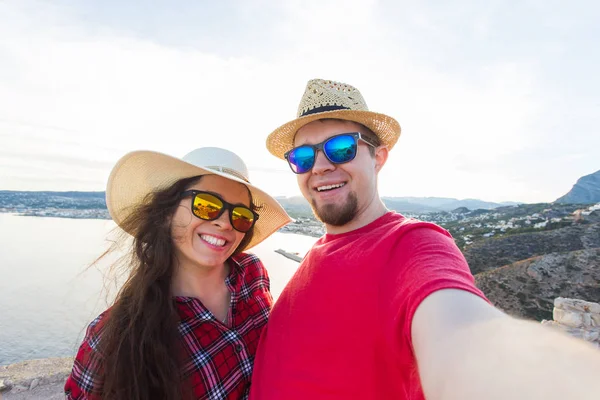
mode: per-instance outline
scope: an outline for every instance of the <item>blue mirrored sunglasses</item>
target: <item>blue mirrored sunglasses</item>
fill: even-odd
[[[313,168],[316,158],[317,151],[321,150],[327,159],[334,164],[343,164],[351,161],[356,157],[358,145],[358,139],[373,147],[377,147],[366,138],[362,137],[361,132],[352,132],[350,133],[344,133],[333,136],[320,143],[314,145],[306,144],[292,149],[285,153],[284,156],[288,162],[292,171],[297,174],[302,174],[308,172]]]

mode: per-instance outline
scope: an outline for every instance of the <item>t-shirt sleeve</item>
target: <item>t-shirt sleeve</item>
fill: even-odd
[[[385,306],[385,320],[388,325],[383,328],[387,332],[392,343],[398,343],[401,337],[401,345],[408,345],[412,353],[411,325],[414,313],[422,301],[433,292],[444,289],[458,289],[467,291],[485,299],[484,295],[475,285],[473,276],[463,255],[454,242],[449,233],[438,226],[426,226],[416,227],[401,235],[394,248],[384,274],[382,298],[390,299],[389,306]]]

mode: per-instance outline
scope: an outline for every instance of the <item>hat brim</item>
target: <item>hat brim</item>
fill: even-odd
[[[201,175],[217,175],[245,185],[250,191],[254,205],[258,207],[257,212],[259,216],[253,230],[253,238],[243,250],[247,250],[257,245],[277,230],[291,221],[291,219],[279,203],[272,197],[260,189],[243,180],[226,173],[199,167],[172,156],[152,151],[135,151],[127,154],[118,161],[111,173],[108,180],[106,192],[106,201],[108,210],[113,220],[120,226],[127,217],[145,198],[148,194],[168,188],[179,180]],[[127,233],[135,235],[135,231]]]
[[[267,138],[267,148],[270,153],[281,159],[285,159],[284,154],[293,148],[294,137],[298,130],[307,124],[314,121],[322,119],[340,119],[355,122],[363,125],[370,129],[380,138],[381,142],[391,150],[397,142],[401,133],[401,128],[398,122],[393,118],[384,114],[368,111],[346,110],[332,110],[308,115],[300,117],[281,126],[272,132]]]

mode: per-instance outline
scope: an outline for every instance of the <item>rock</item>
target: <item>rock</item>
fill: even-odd
[[[600,308],[600,304],[588,302],[580,300],[563,298],[558,298],[554,300],[555,307],[553,311],[554,317],[554,321],[542,321],[542,325],[547,325],[562,330],[570,335],[584,340],[600,347],[600,324],[598,323],[600,319],[600,313],[596,313]]]
[[[568,333],[573,336],[584,340],[590,342],[597,342],[600,337],[600,331],[589,331],[584,329],[572,328],[567,330]]]
[[[19,393],[27,391],[29,389],[25,386],[21,385],[16,385],[12,388],[11,393]]]
[[[572,310],[576,311],[596,314],[600,314],[600,304],[576,299],[571,299],[559,297],[554,300],[554,307],[565,310]]]
[[[575,328],[580,328],[584,326],[583,314],[574,311],[570,311],[559,308],[554,308],[553,313],[553,319],[560,324]]]
[[[10,381],[6,380],[0,380],[0,393],[10,390],[12,387],[12,385]]]
[[[569,335],[583,339],[587,341],[597,341],[600,337],[600,330],[589,330],[582,328],[575,328],[566,326],[558,323],[554,321],[546,321],[542,324],[548,325],[561,330],[569,334]]]
[[[0,381],[4,380],[3,385],[6,389],[0,390],[11,390],[5,395],[10,399],[20,400],[23,399],[59,399],[64,398],[64,394],[61,394],[61,389],[67,377],[71,370],[73,363],[73,357],[67,357],[65,358],[54,358],[38,360],[30,360],[6,366],[0,367]],[[39,396],[38,393],[44,393]]]
[[[600,342],[600,330],[595,330],[597,331],[589,331],[585,333],[583,338],[588,341],[595,342]]]
[[[40,385],[33,390],[20,393],[14,394],[10,392],[6,394],[6,400],[65,400],[64,383],[60,383],[58,384]]]
[[[64,383],[68,376],[70,372],[70,371],[65,372],[61,372],[45,376],[43,381],[47,384],[62,383]]]
[[[526,270],[527,275],[536,280],[536,281],[540,281],[541,280],[541,276],[540,275],[536,270],[530,267]]]
[[[554,320],[559,322],[565,325],[578,328],[583,327],[592,328],[600,326],[600,304],[574,299],[561,298],[560,297],[554,300]]]
[[[32,390],[39,385],[40,381],[41,380],[37,378],[33,380],[32,381],[30,385],[29,390]]]

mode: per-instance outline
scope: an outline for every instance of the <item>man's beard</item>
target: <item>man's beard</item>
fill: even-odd
[[[326,204],[318,208],[314,199],[313,199],[311,204],[313,212],[318,219],[325,224],[336,226],[343,226],[353,220],[357,213],[358,207],[358,201],[355,193],[351,192],[348,196],[347,201],[342,204]]]

